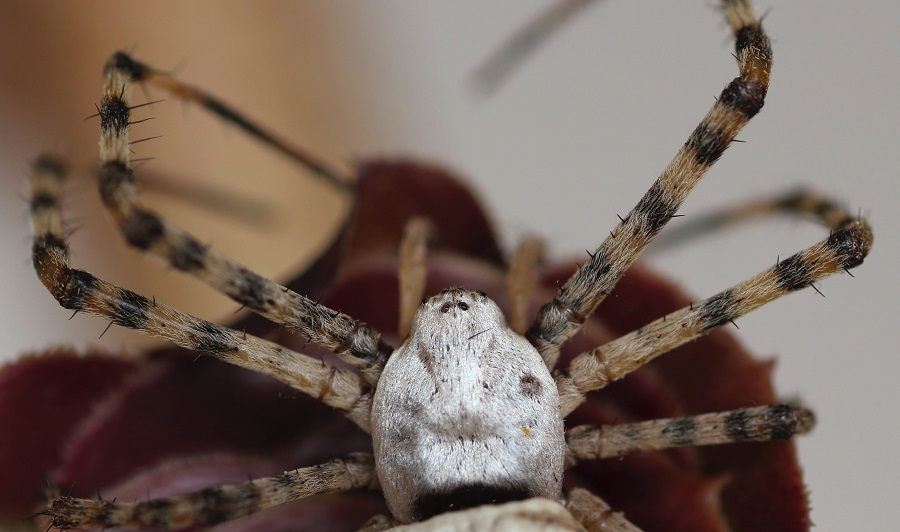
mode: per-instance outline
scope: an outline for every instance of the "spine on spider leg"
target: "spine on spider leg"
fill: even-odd
[[[35,270],[43,284],[64,308],[89,313],[109,320],[115,324],[168,340],[180,346],[205,353],[242,367],[269,375],[341,411],[364,430],[369,431],[371,404],[371,390],[353,373],[344,371],[273,343],[228,329],[171,308],[133,292],[104,281],[87,272],[70,268],[68,246],[63,235],[63,221],[60,208],[60,198],[66,170],[63,162],[43,155],[36,161],[30,179],[31,191],[31,216],[33,236],[32,257]]]
[[[543,306],[536,320],[526,335],[551,368],[558,358],[560,345],[573,335],[657,234],[676,213],[690,192],[708,170],[722,155],[739,132],[762,108],[767,90],[772,59],[771,46],[752,9],[745,1],[725,1],[723,7],[736,39],[737,58],[740,75],[727,85],[716,102],[651,188],[589,259],[562,287],[553,301]]]
[[[368,453],[354,453],[344,458],[314,466],[285,472],[278,476],[209,488],[183,496],[157,499],[129,504],[110,501],[81,499],[68,496],[59,497],[52,501],[45,512],[50,518],[53,526],[63,530],[77,528],[109,528],[113,527],[178,529],[189,526],[210,526],[252,514],[277,505],[322,493],[333,493],[371,487],[375,479],[374,458]]]
[[[176,269],[192,275],[225,294],[238,303],[267,318],[307,337],[312,341],[338,354],[342,359],[358,368],[370,384],[374,385],[392,348],[381,342],[380,335],[373,328],[339,312],[334,311],[257,274],[236,261],[204,244],[196,238],[142,206],[139,201],[129,160],[130,90],[133,81],[150,79],[159,74],[119,52],[107,64],[100,112],[101,124],[101,164],[97,172],[101,197],[129,244],[163,258]]]

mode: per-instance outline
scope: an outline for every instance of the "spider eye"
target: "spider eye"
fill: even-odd
[[[467,303],[460,301],[457,305],[459,309],[463,310],[461,311],[466,311],[469,309],[469,305]]]
[[[440,308],[440,312],[443,313],[447,313],[450,309],[452,306],[452,304],[448,302],[449,303],[444,303]]]

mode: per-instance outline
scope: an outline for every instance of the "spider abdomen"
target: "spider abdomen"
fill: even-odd
[[[408,340],[390,357],[376,391],[372,416],[373,438],[379,479],[392,514],[402,522],[417,521],[448,510],[538,496],[556,499],[560,497],[565,445],[559,397],[553,378],[536,350],[523,338],[509,329],[498,306],[483,294],[452,288],[426,301],[416,314]]]

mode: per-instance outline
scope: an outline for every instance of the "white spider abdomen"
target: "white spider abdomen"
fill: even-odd
[[[560,402],[555,383],[538,352],[523,338],[508,328],[499,307],[484,294],[452,288],[426,301],[416,313],[408,340],[391,356],[377,385],[372,414],[373,439],[378,476],[391,513],[402,522],[418,521],[441,512],[489,503],[539,496],[556,500],[560,497],[565,448]]]

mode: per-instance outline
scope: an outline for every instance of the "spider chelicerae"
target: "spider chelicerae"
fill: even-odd
[[[740,75],[727,85],[714,105],[642,199],[528,324],[527,295],[540,254],[538,242],[528,239],[511,256],[508,276],[511,329],[497,306],[484,293],[452,287],[423,300],[429,241],[442,235],[426,218],[409,218],[400,247],[400,337],[406,341],[394,351],[374,328],[257,275],[139,204],[130,160],[131,88],[136,83],[155,85],[206,108],[295,159],[340,188],[354,191],[357,181],[281,141],[212,96],[118,52],[106,64],[101,109],[101,149],[98,176],[101,198],[131,245],[160,256],[176,269],[194,275],[249,309],[333,352],[341,363],[318,360],[263,339],[204,321],[70,267],[60,206],[65,163],[47,155],[35,162],[31,183],[34,264],[40,279],[64,308],[90,313],[277,379],[333,407],[374,438],[374,453],[356,453],[322,464],[248,482],[210,488],[188,495],[130,503],[59,496],[45,510],[57,528],[156,527],[172,528],[219,523],[314,494],[380,487],[393,516],[371,520],[369,529],[434,519],[458,526],[494,526],[500,519],[539,521],[543,527],[635,528],[595,494],[578,488],[563,490],[563,471],[580,461],[673,447],[789,438],[812,428],[812,414],[800,406],[782,404],[620,425],[563,427],[563,419],[585,400],[586,394],[619,379],[657,357],[780,296],[861,264],[873,238],[866,222],[826,200],[805,193],[752,205],[752,212],[789,211],[813,216],[832,230],[828,238],[733,287],[574,357],[565,367],[557,368],[561,347],[574,336],[648,244],[674,215],[693,187],[764,104],[771,63],[770,43],[747,1],[725,0],[721,6],[734,34]]]

